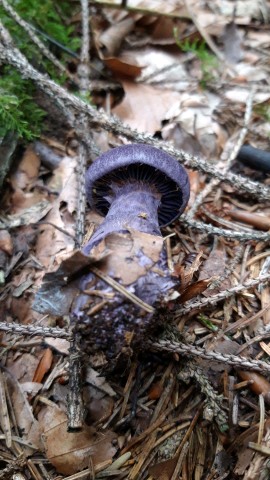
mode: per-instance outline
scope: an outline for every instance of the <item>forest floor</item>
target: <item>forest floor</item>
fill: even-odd
[[[270,182],[269,121],[270,117],[269,52],[270,3],[266,1],[132,0],[123,3],[94,1],[89,4],[83,0],[74,4],[74,14],[68,21],[82,38],[81,53],[59,65],[58,51],[49,44],[41,51],[66,76],[62,86],[50,79],[33,59],[27,60],[16,47],[5,28],[0,31],[0,62],[11,66],[35,84],[35,101],[47,111],[42,134],[36,141],[14,140],[13,161],[2,188],[0,227],[1,302],[0,343],[0,479],[73,480],[104,477],[157,480],[254,480],[267,480],[270,476],[270,378],[270,285]],[[184,214],[172,225],[164,229],[169,268],[181,286],[180,294],[169,304],[179,336],[176,340],[152,339],[141,356],[132,355],[125,369],[108,374],[100,373],[105,361],[102,352],[83,359],[83,385],[77,385],[76,338],[68,328],[68,315],[40,314],[31,307],[46,273],[55,272],[83,242],[84,228],[88,239],[102,219],[85,206],[84,178],[86,167],[102,152],[129,142],[155,146],[174,156],[188,171],[191,188],[190,201]],[[8,16],[14,17],[5,0],[0,1]],[[25,33],[33,43],[36,34],[26,28]],[[1,156],[8,155],[6,147],[0,145]],[[70,393],[70,374],[76,385]],[[85,415],[80,427],[77,415]]]

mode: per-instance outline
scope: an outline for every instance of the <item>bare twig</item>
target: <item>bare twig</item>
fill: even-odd
[[[83,424],[83,404],[81,384],[81,358],[82,354],[79,347],[79,339],[80,335],[76,333],[76,329],[72,327],[71,331],[69,357],[69,383],[68,406],[68,430],[72,431],[81,429]],[[86,201],[85,179],[88,149],[86,144],[82,139],[90,136],[86,113],[80,113],[75,124],[77,132],[81,140],[79,146],[77,174],[77,186],[78,198],[76,222],[75,230],[76,234],[76,243],[79,248],[82,244],[84,233]],[[89,18],[89,7],[88,0],[81,0],[82,32],[82,43],[80,59],[80,63],[78,67],[78,73],[80,88],[80,94],[85,98],[89,93],[89,78],[90,70],[89,63],[90,41]]]
[[[195,357],[199,357],[208,360],[212,360],[226,364],[243,369],[247,369],[269,374],[270,372],[270,365],[266,362],[257,360],[247,359],[247,358],[234,355],[227,354],[223,354],[218,352],[208,351],[190,344],[186,344],[181,342],[170,340],[162,339],[157,342],[152,342],[149,344],[150,348],[155,350],[194,356]]]
[[[201,299],[200,301],[196,302],[193,299],[192,303],[190,302],[186,302],[186,306],[184,305],[176,311],[176,319],[194,310],[200,309],[207,306],[214,305],[218,302],[228,298],[235,294],[243,292],[248,289],[252,288],[259,284],[269,282],[270,278],[270,274],[266,274],[268,275],[261,276],[243,284],[238,285],[229,289],[223,291],[211,297]]]
[[[80,88],[80,93],[83,98],[89,95],[89,78],[90,70],[89,63],[90,41],[89,18],[89,9],[88,0],[81,0],[82,32],[82,43],[80,59],[80,63],[78,67],[78,73]],[[81,140],[79,147],[78,165],[77,172],[78,202],[77,210],[76,227],[75,229],[76,233],[77,246],[81,246],[84,234],[85,212],[86,201],[85,182],[85,176],[88,152],[86,143]],[[81,139],[86,138],[90,135],[88,127],[87,117],[85,113],[80,113],[76,121],[76,129]]]
[[[4,331],[8,333],[14,333],[20,335],[48,336],[49,337],[60,338],[64,338],[69,339],[70,335],[68,331],[64,329],[48,327],[44,327],[32,325],[24,325],[4,322],[0,322],[0,331]]]
[[[0,368],[0,404],[1,408],[0,410],[1,426],[3,430],[5,436],[6,446],[11,449],[12,443],[12,435],[10,422],[7,405],[6,394],[7,387],[6,384],[6,380]]]
[[[209,234],[215,235],[222,236],[226,238],[236,239],[244,241],[249,240],[270,241],[270,233],[266,232],[258,231],[245,232],[239,231],[235,231],[227,229],[216,227],[200,221],[190,220],[185,214],[180,217],[179,222],[185,226],[190,227],[202,232]]]
[[[76,224],[75,228],[76,236],[76,246],[80,247],[83,241],[84,234],[85,220],[86,201],[85,180],[85,175],[87,159],[87,149],[85,145],[80,141],[78,154],[77,177],[77,190],[78,194]],[[84,120],[82,117],[81,120]],[[86,125],[85,120],[84,123]]]
[[[78,342],[78,336],[75,332],[71,332],[70,346],[69,353],[69,381],[68,404],[68,430],[71,431],[81,430],[83,423],[83,404],[81,384],[81,367],[82,369],[81,360],[81,353]]]

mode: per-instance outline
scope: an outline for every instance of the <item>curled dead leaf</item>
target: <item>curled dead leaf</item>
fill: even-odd
[[[178,300],[179,303],[183,303],[195,297],[203,292],[207,289],[213,279],[214,278],[210,278],[208,279],[200,280],[186,287],[181,294],[180,298]]]
[[[122,77],[127,77],[131,79],[135,79],[137,77],[142,73],[143,67],[139,66],[133,62],[133,63],[127,59],[112,57],[104,59],[105,64],[113,73],[118,75]]]
[[[203,254],[202,250],[196,254],[195,253],[191,253],[186,256],[181,264],[176,264],[174,268],[175,275],[179,277],[180,277],[181,282],[181,286],[180,293],[189,285],[193,278],[194,274],[199,268],[202,262],[201,258]]]
[[[112,25],[99,36],[98,45],[99,43],[99,51],[102,57],[106,57],[115,55],[118,52],[121,45],[127,34],[128,34],[133,30],[135,22],[132,18],[127,18],[119,22]]]

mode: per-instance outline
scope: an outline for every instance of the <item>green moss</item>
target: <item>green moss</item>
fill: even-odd
[[[29,81],[24,80],[18,73],[9,66],[1,66],[0,71],[0,139],[10,130],[17,132],[19,136],[28,140],[39,135],[42,129],[42,125],[45,114],[36,104],[33,97],[35,90],[34,85]],[[75,34],[73,26],[66,25],[74,13],[74,6],[67,2],[56,2],[52,0],[45,0],[41,2],[37,0],[13,0],[9,2],[16,12],[26,21],[34,27],[38,29],[57,42],[60,46],[56,46],[40,35],[42,41],[63,64],[70,58],[60,45],[76,52],[80,44],[80,40]],[[61,84],[66,80],[65,75],[59,72],[31,41],[27,33],[11,18],[7,14],[4,9],[0,6],[0,17],[5,26],[9,31],[16,45],[32,64],[41,71],[47,73],[57,82]]]
[[[45,113],[42,109],[40,109],[34,101],[32,96],[34,89],[33,85],[28,81],[22,79],[19,73],[13,70],[9,66],[5,66],[3,69],[4,74],[0,78],[0,138],[3,138],[8,131],[12,131],[17,132],[19,136],[29,140],[40,135],[42,127],[42,123]]]
[[[177,28],[174,31],[174,36],[177,46],[184,52],[191,52],[200,60],[201,64],[202,78],[200,83],[203,88],[206,88],[207,84],[214,80],[216,75],[217,70],[219,66],[219,63],[216,57],[208,51],[206,43],[204,41],[200,42],[199,40],[195,40],[191,43],[189,40],[181,41],[177,38]]]
[[[254,106],[254,111],[257,115],[261,117],[268,122],[270,122],[270,106],[266,104],[259,104]]]

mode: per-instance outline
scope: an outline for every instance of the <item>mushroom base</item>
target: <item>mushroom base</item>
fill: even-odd
[[[73,319],[77,331],[81,333],[81,344],[83,352],[90,354],[102,351],[108,360],[117,358],[122,352],[142,350],[147,339],[159,326],[158,316],[154,313],[149,313],[138,306],[121,293],[110,286],[104,281],[96,277],[93,273],[90,272],[81,279],[80,287],[82,292],[77,299],[73,312]],[[102,273],[114,279],[126,289],[147,304],[155,307],[169,292],[175,286],[167,266],[167,260],[162,237],[132,231],[127,234],[115,234],[106,239],[108,244],[98,245],[96,248],[112,252],[97,266]]]

